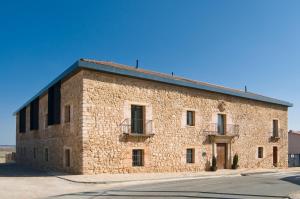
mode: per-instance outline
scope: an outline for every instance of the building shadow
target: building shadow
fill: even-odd
[[[38,170],[25,166],[14,163],[3,163],[5,164],[0,164],[0,177],[44,177],[51,176],[51,175],[44,171]]]
[[[254,194],[232,193],[215,192],[195,191],[161,191],[147,190],[141,191],[133,190],[129,190],[123,189],[125,190],[113,190],[101,192],[83,192],[57,195],[50,198],[59,198],[80,197],[99,198],[103,197],[105,198],[109,197],[110,198],[117,198],[121,197],[132,198],[161,198],[165,197],[170,198],[198,198],[229,199],[246,198],[250,197],[257,198],[289,198],[288,196],[268,195]]]
[[[300,185],[300,175],[294,175],[296,176],[291,176],[283,178],[280,179],[280,180],[291,183],[298,185]]]

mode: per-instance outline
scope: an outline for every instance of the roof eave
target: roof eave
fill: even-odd
[[[128,70],[120,68],[113,67],[102,64],[93,63],[80,60],[79,61],[79,67],[89,69],[95,70],[108,73],[117,74],[130,77],[149,80],[156,81],[169,84],[174,85],[192,88],[214,92],[233,96],[238,97],[269,103],[280,105],[288,107],[292,107],[293,105],[294,104],[288,102],[268,97],[258,95],[246,92],[238,92],[230,90],[228,90],[222,87],[218,87],[205,85],[197,84],[191,82],[187,82],[170,78],[156,76],[151,74],[141,73],[135,70]]]
[[[95,70],[102,72],[121,75],[136,78],[148,80],[155,81],[168,84],[180,86],[197,89],[228,95],[258,101],[289,107],[293,107],[293,104],[288,102],[272,98],[267,97],[245,92],[239,92],[231,90],[228,90],[222,87],[211,86],[203,84],[197,84],[190,82],[179,80],[172,78],[162,77],[144,73],[140,72],[137,70],[128,70],[120,68],[110,66],[102,64],[93,63],[81,60],[78,60],[40,91],[33,97],[29,100],[13,113],[14,116],[21,110],[25,107],[29,105],[33,100],[47,92],[49,88],[59,81],[60,81],[71,74],[77,69],[82,68],[88,69]]]

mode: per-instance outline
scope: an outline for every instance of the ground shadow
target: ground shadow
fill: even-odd
[[[280,180],[291,183],[298,185],[300,185],[300,175],[295,175],[297,176],[291,176],[283,178],[280,179]]]
[[[25,166],[14,163],[11,163],[7,164],[0,164],[0,177],[44,177],[51,176],[51,175],[44,171],[38,170]]]

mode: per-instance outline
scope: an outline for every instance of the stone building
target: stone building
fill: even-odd
[[[288,167],[288,108],[293,105],[287,102],[252,93],[223,87],[173,76],[108,62],[81,59],[75,63],[19,109],[16,113],[16,126],[17,162],[38,168],[85,174],[108,173],[153,172],[203,171],[209,167],[213,156],[217,158],[218,169],[231,168],[233,156],[238,154],[240,168],[263,168]]]

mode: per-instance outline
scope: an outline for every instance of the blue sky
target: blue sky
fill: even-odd
[[[299,110],[300,94],[300,1],[252,0],[244,1],[218,0],[180,0],[122,0],[56,1],[27,1],[2,1],[0,8],[0,88],[2,92],[0,99],[0,144],[15,144],[15,118],[11,115],[15,110],[38,91],[79,58],[90,58],[117,62],[134,66],[137,57],[142,68],[168,73],[173,72],[177,75],[239,89],[243,89],[246,84],[249,91],[258,93],[292,102],[295,106],[289,110],[289,125],[290,129],[300,130]]]

